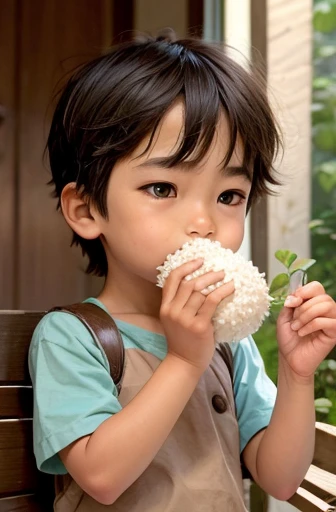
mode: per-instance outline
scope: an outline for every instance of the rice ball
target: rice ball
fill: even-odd
[[[195,278],[207,272],[224,270],[225,276],[221,282],[208,286],[208,291],[212,291],[217,287],[233,279],[235,288],[234,293],[220,302],[213,317],[214,334],[216,342],[229,342],[238,341],[257,331],[265,318],[269,313],[269,309],[272,299],[269,294],[269,289],[266,282],[264,273],[259,273],[258,268],[254,266],[251,261],[247,261],[243,256],[221,246],[220,242],[202,238],[197,238],[186,243],[173,254],[168,255],[163,265],[158,267],[157,286],[163,287],[166,279],[172,270],[189,261],[199,258],[205,259],[203,265],[192,274],[190,278]]]

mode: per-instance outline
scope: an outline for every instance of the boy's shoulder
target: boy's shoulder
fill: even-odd
[[[108,367],[108,362],[106,356],[97,345],[89,331],[81,321],[74,315],[59,311],[50,311],[45,314],[35,328],[32,338],[29,351],[29,356],[30,362],[38,357],[38,353],[49,353],[61,358],[69,360],[79,357],[83,357],[92,356],[102,364]]]
[[[51,341],[49,342],[60,343],[66,341],[71,337],[72,338],[77,337],[81,339],[92,338],[81,321],[76,316],[60,311],[49,311],[44,315],[36,326],[33,335],[32,342],[41,338]]]
[[[47,311],[36,326],[33,335],[32,342],[40,338],[43,338],[55,343],[60,343],[63,341],[68,341],[70,337],[79,339],[86,343],[86,342],[93,343],[92,337],[88,330],[80,319],[74,314],[72,314],[65,310],[56,310],[52,309]],[[89,303],[93,303],[103,309],[105,309],[101,303],[93,298],[88,298],[82,302],[82,304]]]

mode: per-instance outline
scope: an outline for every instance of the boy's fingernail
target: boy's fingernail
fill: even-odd
[[[296,303],[297,300],[296,297],[289,295],[286,299],[284,303],[285,306],[290,306]]]

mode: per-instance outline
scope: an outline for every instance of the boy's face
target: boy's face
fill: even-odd
[[[183,122],[183,103],[176,103],[165,116],[150,150],[141,156],[149,141],[146,137],[132,155],[116,164],[111,175],[107,194],[108,220],[96,215],[110,268],[155,283],[157,274],[156,267],[162,264],[168,254],[176,251],[184,243],[194,237],[205,237],[220,241],[223,247],[237,251],[243,239],[247,200],[252,186],[246,172],[242,169],[243,155],[243,148],[239,140],[229,165],[223,170],[222,163],[228,148],[228,126],[224,115],[222,115],[210,150],[203,161],[195,167],[189,168],[180,167],[167,169],[160,167],[153,159],[167,157],[176,151]]]

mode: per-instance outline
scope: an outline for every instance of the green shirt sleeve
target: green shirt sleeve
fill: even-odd
[[[74,441],[95,431],[102,422],[121,410],[117,397],[117,390],[110,375],[108,362],[106,356],[95,343],[86,327],[74,316],[60,312],[54,312],[46,315],[37,326],[32,339],[29,354],[29,368],[34,390],[34,411],[33,428],[34,450],[38,468],[51,474],[63,474],[67,472],[58,455],[59,451]]]
[[[262,358],[252,336],[250,336],[242,340],[231,344],[231,348],[233,353],[234,367],[234,390],[235,400],[240,436],[240,451],[242,452],[248,443],[256,433],[268,426],[272,415],[276,397],[276,387],[269,377],[267,376]]]

